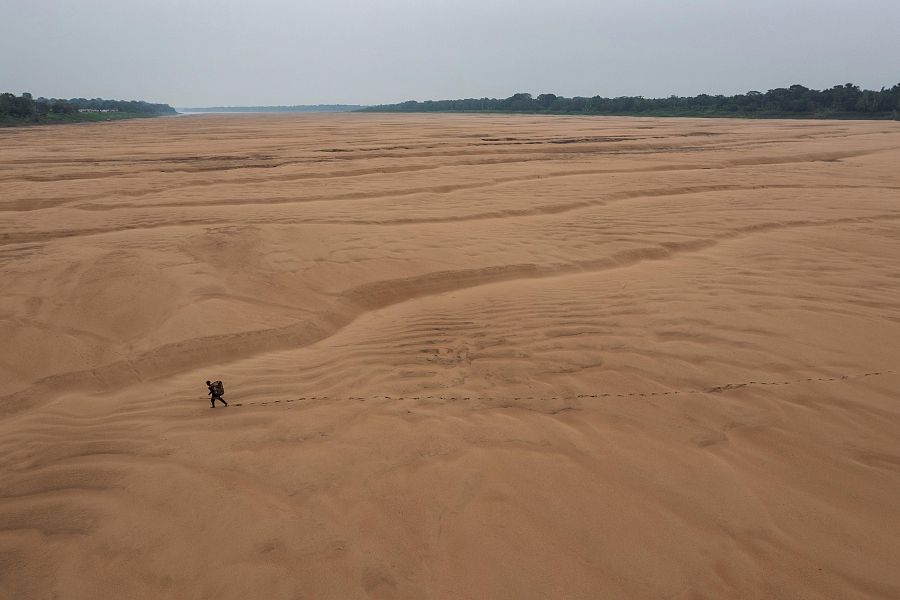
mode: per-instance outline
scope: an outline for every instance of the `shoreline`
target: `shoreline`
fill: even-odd
[[[41,120],[36,121],[32,120],[0,120],[0,128],[13,128],[35,126],[58,125],[62,125],[86,123],[98,123],[136,119],[178,116],[178,114],[151,114],[129,113],[85,113],[91,115],[97,115],[93,118],[73,118]],[[118,115],[111,118],[111,114]]]

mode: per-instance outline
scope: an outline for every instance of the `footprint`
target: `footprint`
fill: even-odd
[[[396,582],[390,574],[384,571],[369,568],[364,572],[362,583],[365,591],[369,597],[377,600],[381,600],[395,597],[396,587]]]

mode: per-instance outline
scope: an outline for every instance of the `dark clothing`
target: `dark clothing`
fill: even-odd
[[[228,406],[227,402],[223,398],[212,385],[208,386],[209,391],[208,394],[210,395],[212,408],[216,407],[215,406],[215,401],[217,400],[221,401],[223,405]]]

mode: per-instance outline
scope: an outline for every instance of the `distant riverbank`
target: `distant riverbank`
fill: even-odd
[[[368,107],[360,110],[367,112],[440,112],[549,114],[665,117],[795,118],[808,119],[897,119],[900,114],[900,84],[878,90],[864,90],[854,84],[849,83],[822,90],[814,90],[798,84],[765,92],[751,91],[733,96],[700,94],[690,97],[647,98],[640,96],[606,98],[601,96],[568,98],[547,93],[534,97],[529,93],[518,93],[503,99],[493,98],[413,101]]]
[[[369,108],[365,105],[320,104],[315,105],[271,106],[229,106],[207,107],[182,107],[176,108],[180,113],[191,114],[249,113],[324,113],[351,112]]]
[[[174,115],[178,112],[167,104],[148,103],[144,101],[126,100],[107,100],[99,98],[89,99],[81,98],[67,99],[46,98],[40,97],[36,99],[29,93],[24,93],[19,96],[9,93],[1,93],[0,98],[0,127],[109,121]]]

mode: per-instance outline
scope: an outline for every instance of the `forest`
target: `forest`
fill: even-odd
[[[900,84],[877,91],[861,89],[858,85],[849,83],[822,90],[811,89],[797,84],[764,92],[752,91],[731,96],[702,94],[687,97],[674,95],[666,98],[646,98],[642,96],[625,96],[610,98],[600,96],[567,98],[550,93],[544,93],[534,97],[529,93],[517,93],[505,99],[489,98],[427,101],[421,102],[412,100],[400,103],[368,107],[360,110],[372,112],[475,112],[671,116],[786,118],[834,118],[897,119],[900,112]]]
[[[40,97],[35,99],[30,93],[24,93],[18,96],[12,93],[0,93],[0,125],[12,125],[105,120],[178,114],[169,104],[157,104],[140,101],[108,100],[97,98],[92,99],[78,98],[68,99],[46,98]]]

